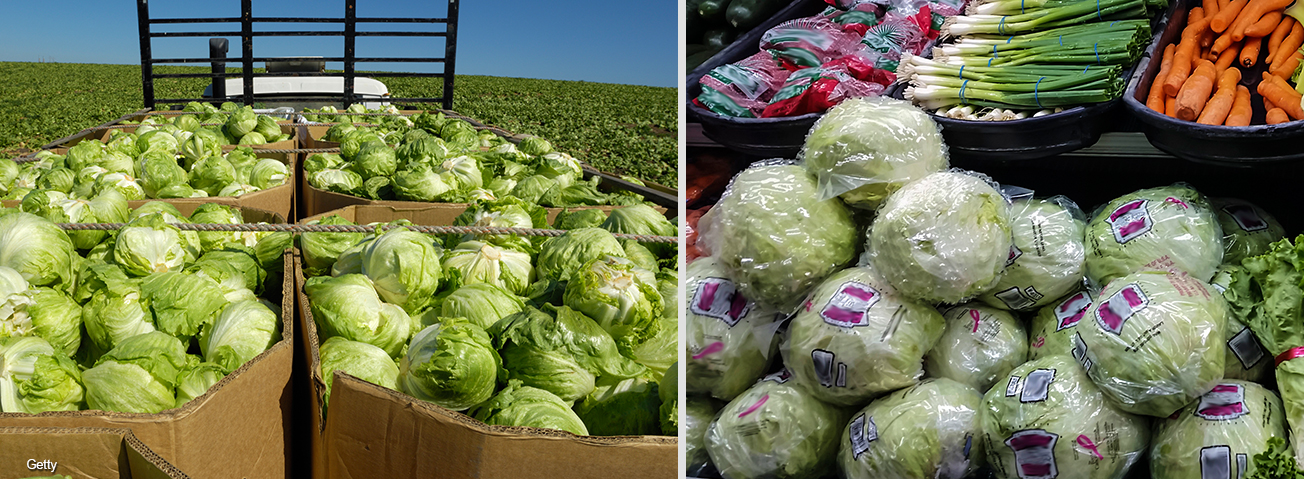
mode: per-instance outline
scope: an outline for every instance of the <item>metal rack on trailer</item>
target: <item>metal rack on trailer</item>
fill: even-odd
[[[406,63],[443,63],[443,71],[438,73],[396,72],[374,72],[367,75],[378,77],[443,77],[443,96],[433,98],[419,97],[385,98],[389,102],[412,103],[440,103],[445,110],[452,110],[458,22],[458,0],[448,0],[446,17],[385,18],[357,16],[356,0],[344,0],[345,14],[342,18],[316,17],[253,17],[251,0],[241,0],[241,17],[185,18],[151,18],[148,0],[137,0],[144,107],[152,109],[159,103],[171,104],[195,101],[204,102],[225,97],[225,78],[242,77],[241,103],[252,105],[255,101],[254,77],[344,77],[341,97],[329,96],[295,97],[301,101],[342,101],[345,107],[357,102],[355,87],[357,63],[401,62]],[[254,37],[292,37],[296,36],[338,36],[344,39],[343,57],[254,57]],[[445,53],[443,57],[356,57],[355,50],[356,37],[445,37]],[[241,73],[227,73],[226,38],[210,39],[210,55],[206,58],[153,58],[152,39],[176,37],[239,37],[241,41]],[[212,98],[155,98],[154,78],[213,78]],[[343,73],[319,71],[282,72],[253,72],[256,62],[343,62]],[[400,23],[445,25],[444,31],[358,31],[358,23]],[[290,23],[343,24],[343,31],[323,30],[284,31],[272,30],[255,30],[255,24],[285,24]],[[155,25],[202,24],[239,24],[239,31],[154,31]],[[212,73],[155,73],[155,64],[188,64],[211,63]]]

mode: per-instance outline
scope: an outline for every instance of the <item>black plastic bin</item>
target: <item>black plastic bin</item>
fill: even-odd
[[[1304,120],[1275,125],[1255,125],[1242,127],[1212,126],[1180,120],[1151,110],[1145,104],[1153,79],[1159,69],[1163,48],[1179,38],[1184,22],[1170,22],[1157,40],[1153,42],[1130,79],[1123,98],[1127,110],[1142,123],[1142,129],[1150,143],[1157,148],[1175,156],[1190,161],[1228,166],[1251,167],[1258,164],[1292,162],[1304,159]],[[1241,83],[1254,91],[1263,69],[1262,65],[1257,65],[1246,73]],[[1253,123],[1263,123],[1265,115],[1262,100],[1257,94],[1252,94]],[[1185,0],[1174,0],[1179,9],[1184,15],[1189,3]]]

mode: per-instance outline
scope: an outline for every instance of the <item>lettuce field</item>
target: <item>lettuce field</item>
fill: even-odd
[[[673,88],[549,80],[458,75],[453,109],[482,122],[517,133],[533,134],[549,139],[558,148],[605,171],[632,176],[671,186],[677,185],[677,94]],[[0,62],[0,154],[11,154],[22,148],[37,148],[49,142],[142,108],[139,65],[116,65]],[[441,95],[442,80],[435,78],[381,78],[395,97],[432,97]],[[160,79],[155,82],[156,97],[194,97],[203,91],[208,79]],[[157,72],[204,72],[208,67],[160,67]]]

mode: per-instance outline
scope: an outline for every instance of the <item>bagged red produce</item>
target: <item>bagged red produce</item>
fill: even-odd
[[[803,69],[793,73],[762,113],[762,117],[782,117],[822,112],[847,99],[879,95],[896,80],[895,73],[875,68],[856,56],[847,56],[827,63],[821,67]]]
[[[844,31],[841,25],[821,16],[816,16],[791,20],[778,25],[763,34],[760,45],[761,50],[774,52],[777,57],[785,61],[787,68],[794,70],[811,67],[817,67],[830,61],[858,51],[860,47],[861,36],[854,31]]]
[[[696,105],[721,115],[735,117],[754,118],[759,116],[770,100],[786,80],[790,72],[784,68],[781,61],[774,53],[763,51],[736,63],[723,65],[712,70],[699,80],[703,91],[693,101]]]
[[[853,32],[862,37],[870,27],[878,24],[884,10],[880,5],[866,2],[856,5],[844,10],[829,6],[820,16],[831,21],[836,24],[840,25],[843,31]]]

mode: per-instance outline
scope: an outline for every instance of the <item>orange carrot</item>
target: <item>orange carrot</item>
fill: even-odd
[[[1206,17],[1204,8],[1198,6],[1192,8],[1188,11],[1187,24],[1188,25],[1196,24]],[[1206,31],[1199,36],[1199,46],[1201,48],[1208,47],[1212,42],[1212,36],[1210,32]],[[1194,56],[1202,58],[1204,55],[1200,54]]]
[[[1219,4],[1217,0],[1202,0],[1202,6],[1206,15],[1210,16],[1217,15],[1219,8]]]
[[[1266,120],[1267,124],[1271,125],[1275,124],[1286,123],[1290,121],[1288,114],[1282,108],[1275,108],[1267,111]]]
[[[1269,63],[1272,69],[1276,69],[1278,65],[1284,62],[1289,56],[1297,51],[1304,42],[1304,27],[1297,22],[1292,28],[1291,32],[1282,42],[1279,46],[1273,60]]]
[[[1283,10],[1295,0],[1257,0],[1246,5],[1239,17],[1232,26],[1233,36],[1233,40],[1241,40],[1246,36],[1245,31],[1248,27],[1256,23],[1268,12],[1278,11]]]
[[[1230,0],[1218,0],[1218,10],[1220,11],[1225,8],[1230,4]]]
[[[1272,74],[1283,79],[1289,79],[1294,73],[1302,59],[1304,59],[1304,53],[1297,51],[1293,53],[1284,61],[1279,65],[1271,70]]]
[[[1215,79],[1216,71],[1214,65],[1207,61],[1203,61],[1190,76],[1182,86],[1177,97],[1177,117],[1182,120],[1191,121],[1196,120],[1209,100],[1216,81]]]
[[[1260,95],[1270,100],[1276,106],[1284,110],[1293,119],[1304,119],[1304,109],[1300,106],[1301,95],[1297,92],[1282,78],[1264,72],[1262,81],[1258,84],[1257,90]]]
[[[1237,62],[1238,57],[1241,46],[1238,44],[1231,47],[1223,51],[1218,57],[1215,63],[1216,69],[1219,75],[1225,70]]]
[[[1268,59],[1275,57],[1278,47],[1290,32],[1296,22],[1291,16],[1284,16],[1270,36],[1268,44]]]
[[[1248,2],[1245,0],[1234,0],[1224,9],[1220,9],[1217,15],[1213,16],[1211,20],[1210,25],[1214,32],[1222,33],[1228,28],[1241,12]]]
[[[1227,126],[1247,126],[1251,123],[1252,112],[1251,97],[1248,88],[1242,85],[1237,85],[1235,97],[1233,104],[1224,124]]]
[[[1174,56],[1173,66],[1165,80],[1164,89],[1166,95],[1175,97],[1191,72],[1200,34],[1209,27],[1210,19],[1205,18],[1194,24],[1190,24],[1183,30],[1180,42]],[[1245,0],[1232,0],[1236,2]]]
[[[1271,101],[1266,98],[1262,98],[1264,105],[1264,109],[1266,110],[1270,110],[1277,107]]]
[[[1265,40],[1257,37],[1248,37],[1245,41],[1245,46],[1243,47],[1239,56],[1239,61],[1242,66],[1248,68],[1253,66],[1258,59],[1261,47]]]
[[[1171,68],[1176,47],[1170,43],[1164,50],[1159,71],[1153,81],[1150,90],[1146,104],[1152,109],[1162,114],[1165,112],[1163,84]]]
[[[1165,101],[1165,114],[1170,117],[1177,118],[1176,111],[1176,98],[1171,96],[1166,96]]]
[[[1249,37],[1266,37],[1272,34],[1274,30],[1281,21],[1282,13],[1278,11],[1273,11],[1267,13],[1256,23],[1248,27],[1244,30],[1244,36]]]
[[[1241,78],[1240,69],[1230,68],[1219,77],[1217,91],[1204,107],[1203,111],[1199,114],[1197,122],[1202,124],[1213,125],[1222,125],[1229,114],[1237,92],[1236,86]]]

